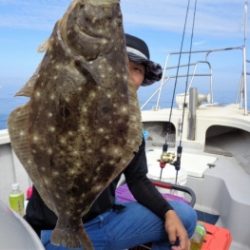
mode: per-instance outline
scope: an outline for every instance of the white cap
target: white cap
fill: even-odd
[[[12,190],[19,190],[20,186],[19,187],[19,183],[13,183],[12,186]]]

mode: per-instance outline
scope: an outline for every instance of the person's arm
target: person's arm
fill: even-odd
[[[147,164],[145,152],[145,144],[144,139],[137,153],[124,172],[126,179],[127,184],[131,192],[137,201],[149,209],[161,218],[164,219],[165,217],[165,213],[172,208],[168,202],[166,201],[148,178],[146,174],[147,174]]]
[[[171,206],[162,196],[146,175],[147,173],[147,164],[145,152],[145,144],[144,139],[142,143],[139,150],[136,154],[134,158],[124,172],[128,186],[131,192],[137,201],[149,209],[165,221],[165,229],[171,244],[174,244],[178,238],[179,245],[172,249],[180,250],[184,250],[188,249],[189,245],[189,241],[187,233],[183,225],[178,216]]]

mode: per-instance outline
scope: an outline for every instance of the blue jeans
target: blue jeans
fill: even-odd
[[[164,227],[164,222],[159,217],[143,206],[136,202],[125,203],[125,208],[120,211],[109,211],[102,214],[90,221],[84,224],[85,229],[93,243],[95,250],[116,250],[127,249],[144,243],[151,242],[154,244],[152,249],[156,250],[165,249],[163,250],[171,249]],[[191,237],[195,228],[197,217],[196,213],[193,208],[183,202],[177,201],[170,201],[170,203],[180,218],[188,233],[189,237]],[[69,248],[55,246],[50,243],[50,239],[52,230],[44,230],[41,234],[41,238],[46,250],[69,250]]]

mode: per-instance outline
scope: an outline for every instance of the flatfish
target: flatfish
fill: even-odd
[[[128,78],[127,59],[119,0],[74,0],[62,18],[56,23],[52,33],[45,47],[45,54],[37,70],[28,82],[17,94],[30,97],[28,102],[11,113],[8,122],[8,128],[13,148],[47,206],[58,216],[57,224],[52,234],[52,243],[69,247],[78,247],[82,245],[86,249],[93,249],[92,244],[83,228],[81,218],[86,214],[97,197],[128,164],[132,159],[141,142],[141,130],[140,113],[137,101],[136,89]]]

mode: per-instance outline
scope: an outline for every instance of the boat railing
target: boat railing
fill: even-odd
[[[175,52],[167,54],[167,57],[164,69],[163,70],[163,75],[160,84],[159,88],[142,104],[141,109],[143,110],[150,101],[156,96],[157,96],[157,100],[154,109],[158,110],[160,107],[160,101],[162,94],[163,87],[167,85],[168,82],[172,79],[186,78],[190,78],[189,82],[188,83],[187,92],[188,92],[193,83],[194,79],[197,77],[209,77],[209,93],[211,98],[209,103],[213,103],[213,79],[212,68],[210,62],[205,60],[201,60],[188,64],[182,64],[178,66],[176,65],[172,66],[168,66],[168,63],[170,56],[177,54]],[[186,74],[171,74],[171,71],[178,68],[186,68],[189,67],[193,67],[193,69],[192,73]],[[206,65],[208,71],[204,73],[199,73],[199,66],[201,66],[202,65]]]
[[[159,86],[153,93],[141,106],[141,110],[145,109],[145,107],[154,99],[152,98],[157,98],[152,109],[156,110],[160,109],[160,102],[162,94],[163,88],[169,83],[171,79],[176,79],[177,84],[178,86],[178,78],[186,78],[188,83],[187,88],[187,94],[194,81],[198,77],[209,77],[209,93],[210,97],[209,104],[214,104],[213,83],[213,72],[211,64],[209,60],[209,56],[213,53],[222,52],[226,52],[234,50],[238,50],[242,51],[243,58],[242,81],[240,93],[244,93],[241,94],[237,103],[240,104],[240,108],[244,108],[244,114],[248,114],[247,107],[247,84],[246,75],[249,75],[246,72],[246,63],[249,63],[250,61],[246,60],[244,55],[245,53],[245,46],[238,46],[236,47],[232,47],[213,49],[192,51],[191,54],[198,54],[202,59],[188,64],[172,65],[170,63],[170,58],[172,62],[174,56],[187,55],[191,53],[187,51],[179,52],[174,52],[168,53],[166,58],[165,63],[163,70],[163,75]],[[189,68],[189,72],[192,67],[192,72],[181,74],[172,74],[172,70],[176,69]],[[201,74],[199,70],[201,65],[207,65],[207,71]],[[201,57],[203,54],[203,58]]]
[[[168,76],[168,79],[183,78],[191,77],[187,87],[187,93],[189,93],[189,90],[192,85],[195,78],[198,77],[209,77],[209,93],[211,97],[210,100],[211,105],[213,102],[213,77],[211,65],[208,61],[196,61],[198,62],[188,64],[184,64],[179,66],[181,68],[186,68],[189,66],[194,67],[193,69],[193,73],[191,74],[186,74],[172,75]],[[198,67],[201,65],[207,65],[208,67],[208,73],[197,73]],[[178,66],[170,66],[172,67],[168,67],[167,70],[177,69]],[[159,107],[159,100],[158,102],[157,100],[157,107]]]

